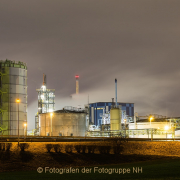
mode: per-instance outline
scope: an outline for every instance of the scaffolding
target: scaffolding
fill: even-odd
[[[38,132],[39,124],[39,114],[45,113],[52,112],[56,109],[54,108],[55,102],[55,89],[47,89],[46,86],[46,75],[43,74],[43,84],[41,88],[40,89],[36,89],[36,90],[38,93],[38,112],[35,116],[35,126]]]
[[[46,89],[46,86],[42,86],[42,88],[40,89],[35,90],[38,92],[38,113],[42,113],[53,112],[54,110],[54,104],[55,104],[54,100],[55,96],[54,94],[55,90],[53,89]]]

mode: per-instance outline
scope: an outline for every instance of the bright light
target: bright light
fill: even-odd
[[[42,88],[44,92],[46,90],[46,86],[43,85],[41,88]]]
[[[154,119],[151,115],[150,120],[151,121]]]
[[[53,113],[50,113],[51,118],[53,115]]]
[[[124,119],[124,122],[126,122],[126,119]]]
[[[169,130],[169,126],[166,125],[164,128],[164,130]]]
[[[20,103],[20,99],[16,99],[16,102],[19,103]]]
[[[24,127],[28,126],[27,125],[27,123],[24,123]]]
[[[44,95],[41,95],[41,99],[44,99]]]

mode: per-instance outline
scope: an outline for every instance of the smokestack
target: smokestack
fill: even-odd
[[[116,109],[117,107],[117,79],[115,79],[115,95],[116,105]]]
[[[46,76],[47,75],[43,74],[43,85],[46,86]]]
[[[79,75],[77,75],[75,76],[76,80],[76,94],[79,94]]]

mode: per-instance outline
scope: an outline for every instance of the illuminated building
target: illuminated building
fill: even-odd
[[[100,126],[102,123],[102,118],[103,112],[108,113],[109,113],[111,108],[112,108],[113,103],[111,102],[97,102],[95,103],[90,103],[89,106],[89,119],[90,123],[96,125],[96,126]],[[128,119],[129,122],[133,122],[134,116],[134,103],[125,103],[117,102],[117,106],[120,106],[121,108],[121,121],[122,123],[124,119]]]
[[[54,107],[55,101],[54,102],[55,97],[55,93],[54,95],[55,90],[53,89],[47,89],[46,86],[46,75],[43,74],[43,84],[40,89],[36,89],[36,90],[38,93],[38,112],[35,117],[35,128],[38,129],[39,129],[39,114],[44,113],[52,112],[54,111]]]

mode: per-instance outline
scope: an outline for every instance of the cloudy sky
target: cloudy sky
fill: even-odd
[[[180,87],[179,83],[180,75],[180,13],[179,9],[180,5],[180,0],[72,0],[0,0],[0,60],[8,59],[27,63],[28,71],[28,121],[29,129],[34,129],[34,116],[37,111],[37,96],[36,89],[41,87],[43,74],[44,72],[47,76],[47,88],[55,89],[56,98],[56,102],[55,106],[56,110],[60,109],[65,106],[82,106],[88,102],[88,93],[90,103],[101,101],[110,101],[114,94],[114,79],[117,78],[118,82],[118,102],[135,102],[135,111],[142,115],[146,115],[152,113],[170,116],[180,116]],[[80,74],[80,97],[69,98],[69,96],[75,93],[75,75]]]

